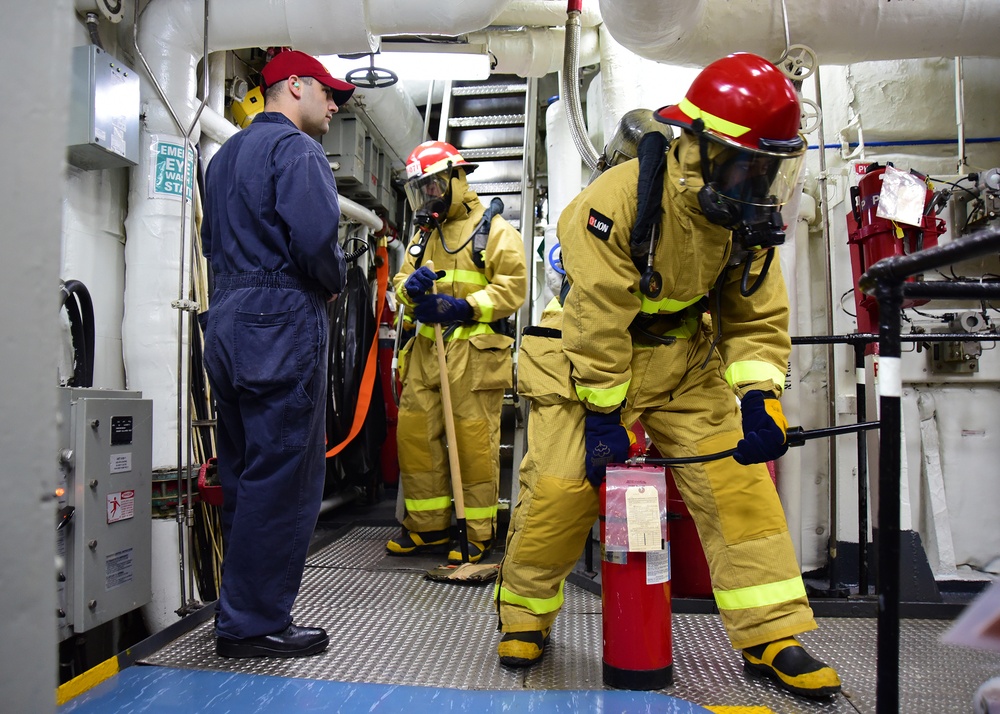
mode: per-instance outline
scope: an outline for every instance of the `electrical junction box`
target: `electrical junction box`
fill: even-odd
[[[148,603],[152,597],[151,570],[152,434],[152,400],[142,399],[141,392],[82,388],[60,388],[60,448],[58,456],[62,474],[58,493],[57,552],[58,625],[60,640],[85,632]]]
[[[138,73],[94,44],[72,48],[72,74],[69,118],[68,163],[83,169],[102,169],[134,166],[138,164],[139,152],[140,81]]]
[[[365,155],[367,131],[363,123],[353,116],[334,117],[331,122],[330,129],[323,138],[323,146],[331,165],[339,192],[353,198],[352,193],[368,182],[368,173],[365,166]]]

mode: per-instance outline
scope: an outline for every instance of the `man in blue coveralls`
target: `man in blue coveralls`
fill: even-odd
[[[206,175],[203,251],[214,272],[214,287],[205,330],[205,363],[218,411],[218,469],[224,495],[222,519],[225,554],[216,628],[218,654],[225,657],[292,657],[312,655],[327,649],[329,638],[323,629],[292,624],[291,609],[300,587],[308,545],[319,514],[325,475],[324,458],[328,328],[326,302],[344,289],[347,265],[337,239],[340,210],[336,184],[319,138],[329,130],[331,118],[353,93],[354,86],[332,77],[319,61],[299,51],[283,51],[262,68],[264,108],[248,127],[227,141],[212,160]]]

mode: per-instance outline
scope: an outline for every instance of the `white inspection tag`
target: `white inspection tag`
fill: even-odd
[[[651,486],[634,486],[627,488],[625,496],[626,502],[626,514],[628,533],[629,551],[635,552],[657,550],[661,550],[661,531],[659,513],[659,503],[657,489]]]

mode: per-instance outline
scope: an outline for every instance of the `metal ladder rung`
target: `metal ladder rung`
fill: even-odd
[[[500,83],[475,86],[452,87],[452,96],[461,96],[465,97],[474,96],[494,96],[499,95],[525,93],[527,90],[527,84],[498,84]]]
[[[467,128],[482,127],[523,125],[525,121],[525,114],[513,114],[511,115],[493,115],[451,118],[448,122],[449,128]]]
[[[476,149],[465,149],[458,147],[461,154],[466,160],[483,160],[509,158],[518,158],[523,156],[523,146],[510,146],[508,147],[495,147]]]
[[[518,194],[522,192],[522,184],[519,182],[503,182],[481,183],[475,183],[469,182],[470,187],[480,195],[509,194]]]

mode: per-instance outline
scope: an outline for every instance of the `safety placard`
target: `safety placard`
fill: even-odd
[[[105,590],[109,591],[133,581],[135,577],[136,565],[132,548],[127,548],[106,556]]]
[[[109,460],[109,473],[113,474],[120,473],[129,473],[132,469],[132,456],[131,452],[125,452],[123,453],[111,454]]]
[[[125,490],[118,492],[107,494],[107,523],[110,524],[116,522],[130,519],[134,517],[135,499],[135,490]]]
[[[182,192],[182,186],[186,185],[185,195],[189,201],[191,198],[196,163],[193,150],[189,149],[187,165],[184,160],[184,141],[177,137],[163,137],[151,134],[150,153],[149,198],[171,198],[180,199]]]

